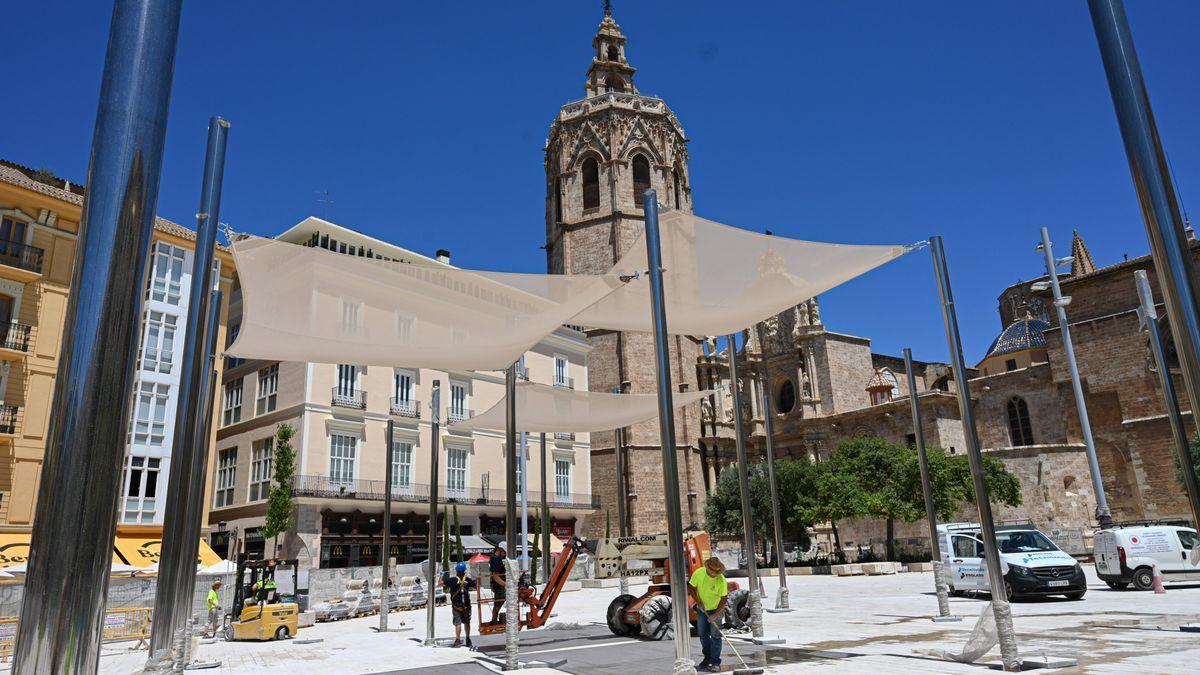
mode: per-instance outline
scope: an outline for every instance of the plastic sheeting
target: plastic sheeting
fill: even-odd
[[[445,370],[498,370],[508,367],[530,348],[581,311],[622,284],[617,277],[494,273],[359,257],[268,239],[247,236],[233,245],[233,254],[242,285],[243,318],[237,339],[225,352],[241,358],[389,366],[417,366]]]
[[[527,382],[518,382],[516,390],[516,432],[577,433],[614,430],[655,418],[659,415],[657,394],[620,394],[580,391]],[[506,424],[505,399],[503,398],[486,411],[464,421],[453,424],[448,428],[457,430],[504,429]],[[674,394],[673,399],[674,408],[682,407],[711,395],[710,390]]]
[[[820,243],[753,233],[678,211],[671,211],[659,218],[668,333],[680,335],[723,335],[736,333],[898,257],[912,249],[906,246],[873,246]],[[583,311],[570,323],[616,330],[652,331],[649,282],[645,277],[620,289]],[[644,234],[613,268],[612,274],[631,275],[647,271],[648,267]]]

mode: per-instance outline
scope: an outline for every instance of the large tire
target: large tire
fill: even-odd
[[[1116,590],[1124,590],[1128,587],[1129,583],[1128,582],[1110,581],[1105,582],[1111,589]]]
[[[1141,567],[1134,571],[1132,579],[1132,584],[1137,590],[1144,591],[1154,590],[1154,577],[1152,568],[1148,567]]]
[[[672,619],[672,604],[670,595],[658,595],[649,599],[640,610],[640,629],[643,637],[652,640],[674,639],[674,633]]]
[[[745,589],[736,589],[729,593],[726,604],[725,617],[725,625],[737,629],[747,627],[750,617],[749,592]]]
[[[279,626],[275,632],[274,637],[275,640],[282,640],[286,639],[291,635],[287,626]]]
[[[636,598],[628,594],[616,596],[610,604],[607,611],[607,624],[613,634],[619,637],[633,637],[640,631],[640,624],[628,624],[624,618],[624,613],[629,603]]]

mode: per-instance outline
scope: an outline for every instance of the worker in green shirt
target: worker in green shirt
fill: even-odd
[[[697,667],[699,671],[720,672],[721,635],[718,626],[725,608],[728,594],[728,586],[724,573],[725,567],[717,557],[710,557],[705,562],[704,566],[695,570],[689,579],[688,592],[696,614],[696,624],[704,658]]]
[[[220,617],[220,602],[218,593],[223,583],[218,579],[213,582],[207,596],[208,624],[211,636],[215,636],[219,627]]]

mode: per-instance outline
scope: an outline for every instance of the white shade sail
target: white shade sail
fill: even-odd
[[[656,418],[659,413],[656,394],[615,394],[574,390],[527,382],[519,382],[516,389],[516,419],[518,432],[577,433],[613,430]],[[448,428],[462,430],[491,429],[504,429],[506,424],[505,399],[503,398],[485,412],[453,425]],[[710,390],[678,393],[673,396],[674,408],[686,406],[712,394]]]
[[[243,294],[242,320],[236,340],[225,352],[241,358],[389,366],[417,366],[446,370],[498,370],[508,367],[530,348],[581,311],[622,284],[616,277],[493,273],[345,255],[270,239],[247,236],[232,246]]]
[[[659,218],[668,333],[680,335],[726,335],[741,331],[906,253],[912,247],[828,244],[753,233],[678,211],[669,211]],[[571,322],[588,327],[618,330],[652,331],[649,281],[644,278],[618,289],[575,317]],[[644,233],[611,271],[615,275],[630,275],[648,270]]]

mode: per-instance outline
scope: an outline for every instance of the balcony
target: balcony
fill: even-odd
[[[571,432],[554,432],[554,439],[557,441],[575,441],[575,434]]]
[[[35,332],[33,327],[15,322],[5,325],[0,323],[0,361],[14,361],[23,358],[29,351],[33,343]]]
[[[367,406],[367,399],[366,392],[361,390],[357,391],[349,391],[335,386],[332,391],[332,398],[331,405],[337,407],[341,407],[361,410],[365,410]]]
[[[20,416],[20,407],[9,405],[0,405],[0,437],[14,437],[17,433],[17,429]]]
[[[460,408],[459,409],[451,408],[447,410],[447,423],[451,424],[457,422],[465,421],[473,416],[473,410]]]
[[[562,379],[556,378],[554,384],[555,387],[573,390],[575,389],[574,378],[569,377]]]
[[[409,399],[399,399],[393,396],[390,400],[389,410],[391,414],[400,417],[415,419],[420,419],[420,403]]]
[[[382,502],[385,494],[384,481],[363,479],[344,481],[324,476],[297,475],[293,483],[292,496],[299,497],[376,501]],[[504,489],[489,489],[473,487],[451,491],[444,485],[438,487],[440,503],[502,507],[506,505]],[[561,508],[586,509],[599,509],[600,498],[589,493],[560,494],[555,492],[548,495],[548,503]],[[412,483],[406,485],[393,485],[392,498],[397,501],[418,504],[428,504],[430,493],[430,484]],[[527,498],[532,508],[541,502],[541,492],[530,490]]]
[[[17,281],[28,282],[40,278],[42,274],[44,253],[43,249],[4,239],[0,239],[0,275]]]
[[[528,368],[522,367],[520,368],[516,368],[516,376],[517,380],[529,381],[529,372]]]

